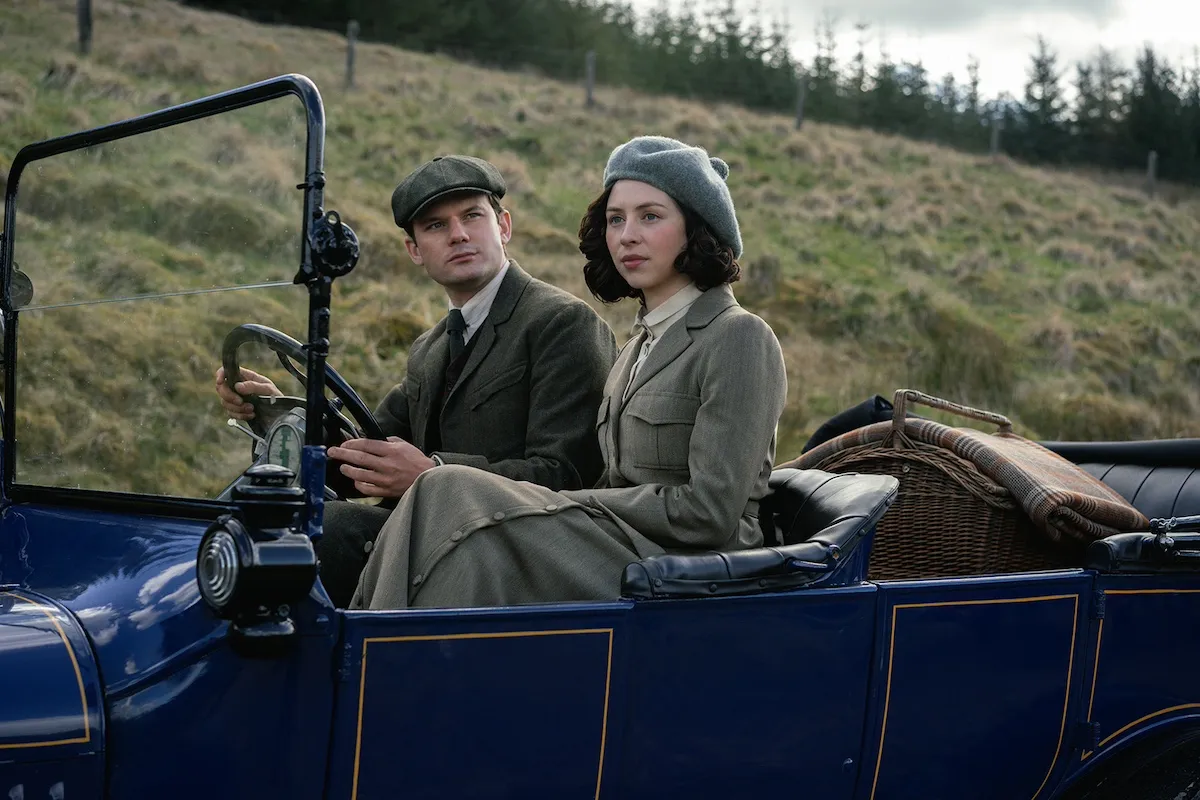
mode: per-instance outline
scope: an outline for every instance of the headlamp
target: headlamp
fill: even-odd
[[[317,576],[317,560],[310,538],[293,527],[303,509],[303,488],[289,485],[294,475],[289,469],[262,463],[245,471],[251,483],[234,487],[233,496],[239,507],[239,513],[222,515],[206,531],[201,540],[197,555],[197,579],[202,597],[220,617],[254,625],[255,618],[280,621],[288,615],[278,610],[307,596]]]

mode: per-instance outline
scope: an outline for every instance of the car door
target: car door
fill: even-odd
[[[346,612],[336,695],[328,796],[359,799],[387,797],[532,797],[587,798],[609,796],[613,753],[619,751],[621,709],[627,701],[626,663],[631,655],[630,603],[611,603],[499,609],[375,611]]]
[[[494,609],[346,612],[337,691],[328,795],[359,800],[403,794],[407,797],[724,798],[805,787],[806,797],[850,799],[854,790],[874,639],[875,587],[869,585],[742,597],[562,604]]]
[[[1086,713],[1086,698],[1080,698],[1088,653],[1095,634],[1092,603],[1093,575],[1080,569],[1053,572],[955,579],[881,582],[875,682],[864,754],[867,763],[855,797],[864,800],[895,798],[1033,798],[1047,797],[1078,746],[1076,722]]]

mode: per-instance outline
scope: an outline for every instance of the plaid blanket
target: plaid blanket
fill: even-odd
[[[1066,538],[1085,542],[1126,531],[1148,530],[1149,520],[1115,491],[1076,465],[1036,443],[1012,433],[987,433],[969,428],[956,428],[932,421],[910,418],[905,421],[903,433],[893,433],[893,422],[882,422],[860,428],[823,443],[796,459],[775,467],[817,468],[830,457],[850,449],[874,444],[878,449],[914,447],[918,442],[942,448],[975,465],[978,471],[1009,491],[1039,529],[1056,541]]]

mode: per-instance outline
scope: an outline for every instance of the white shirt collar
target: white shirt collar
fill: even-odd
[[[466,324],[466,330],[464,336],[464,341],[469,341],[473,335],[479,328],[488,315],[501,283],[509,267],[508,259],[489,283],[473,296],[460,308]],[[448,306],[452,309],[456,307],[452,301]]]
[[[660,338],[671,325],[684,315],[691,306],[703,293],[693,282],[689,282],[672,296],[652,311],[646,312],[644,307],[638,311],[637,325],[644,328],[648,331],[648,338],[653,339]]]
[[[669,328],[683,318],[692,305],[703,293],[694,283],[690,282],[669,299],[652,311],[646,312],[644,306],[639,310],[634,327],[635,336],[638,328],[644,329],[647,334],[641,345],[637,358],[631,369],[623,397],[627,399],[639,370],[653,348]]]

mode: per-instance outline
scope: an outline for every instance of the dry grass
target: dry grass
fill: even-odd
[[[73,54],[73,1],[0,8],[6,41],[0,63],[0,175],[20,145],[288,72],[306,73],[322,89],[327,113],[327,199],[357,230],[364,250],[358,268],[335,287],[334,364],[372,404],[399,378],[412,337],[444,314],[445,298],[408,260],[387,206],[391,188],[414,165],[438,153],[470,151],[495,161],[508,177],[516,230],[510,251],[530,271],[589,299],[624,340],[634,309],[597,304],[584,290],[575,233],[611,148],[635,134],[662,133],[703,145],[727,160],[746,244],[746,280],[735,287],[743,303],[773,324],[788,355],[789,403],[780,427],[780,458],[791,457],[825,418],[869,395],[907,385],[1009,414],[1025,434],[1046,439],[1200,435],[1200,311],[1194,306],[1200,273],[1200,198],[1170,186],[1150,201],[1132,177],[1042,170],[862,131],[810,123],[797,133],[788,118],[601,87],[596,110],[585,109],[581,87],[368,44],[359,46],[356,90],[341,89],[345,41],[335,34],[260,25],[159,0],[98,3],[93,54],[84,60]],[[298,215],[296,148],[282,138],[288,119],[251,117],[222,119],[149,154],[128,155],[109,148],[22,188],[21,237],[57,270],[25,258],[40,299],[73,293],[140,292],[159,286],[231,284],[262,276],[291,277]],[[68,479],[95,485],[210,492],[244,460],[244,444],[225,431],[209,389],[221,337],[233,324],[254,319],[301,334],[303,292],[259,302],[239,293],[129,306],[132,316],[92,312],[46,312],[36,339],[25,339],[29,400],[18,407],[23,451],[58,453],[40,467],[50,476],[81,460],[97,466]]]

